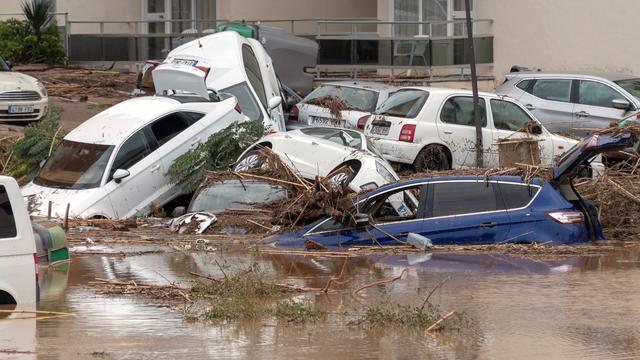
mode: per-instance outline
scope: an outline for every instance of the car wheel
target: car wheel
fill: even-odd
[[[414,164],[414,168],[416,172],[449,170],[450,166],[448,158],[443,147],[438,145],[429,145],[422,150],[418,155],[415,160]]]
[[[332,185],[338,187],[346,188],[353,179],[355,178],[356,172],[351,166],[347,165],[342,165],[330,172],[327,178],[328,182]]]
[[[239,161],[237,163],[234,168],[234,171],[239,172],[244,172],[257,169],[261,167],[263,163],[264,158],[258,150],[252,150],[244,157]]]

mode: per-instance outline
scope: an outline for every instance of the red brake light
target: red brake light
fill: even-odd
[[[296,105],[293,105],[290,109],[289,113],[288,120],[293,121],[298,121],[299,110]]]
[[[371,117],[370,113],[369,115],[366,115],[359,118],[357,122],[357,128],[360,129],[364,130],[366,123],[369,119]]]
[[[39,274],[38,263],[39,261],[37,253],[33,253],[34,261],[35,270],[35,274],[36,284],[39,280]]]
[[[559,211],[555,212],[550,212],[545,215],[549,216],[552,219],[557,223],[562,224],[578,224],[584,222],[584,216],[582,212],[578,211]]]
[[[234,108],[236,112],[237,111],[240,114],[242,114],[242,110],[239,104],[239,102],[236,102],[236,104]]]
[[[399,141],[407,142],[412,143],[414,140],[416,125],[410,124],[405,124],[401,129],[399,137]]]
[[[194,67],[202,71],[203,71],[207,76],[210,70],[210,67],[204,66],[196,66]]]

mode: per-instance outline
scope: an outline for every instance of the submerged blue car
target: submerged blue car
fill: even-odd
[[[627,133],[617,136],[594,135],[586,139],[568,151],[554,166],[552,178],[549,182],[536,178],[528,182],[517,176],[494,176],[486,178],[479,176],[461,176],[415,179],[387,185],[369,193],[359,199],[355,204],[357,215],[348,219],[323,218],[297,231],[276,236],[272,239],[277,246],[300,247],[306,238],[326,246],[383,245],[407,241],[408,237],[423,239],[435,245],[465,245],[478,244],[548,242],[555,244],[569,244],[604,239],[595,207],[576,193],[571,180],[582,172],[591,160],[602,152],[622,150],[635,142],[635,136]]]

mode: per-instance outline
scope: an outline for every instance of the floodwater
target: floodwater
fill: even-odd
[[[401,359],[405,358],[464,359],[562,358],[567,359],[627,359],[640,357],[640,248],[622,249],[603,256],[573,257],[544,261],[496,255],[434,253],[405,256],[382,255],[356,258],[320,258],[250,253],[181,252],[172,250],[135,256],[98,255],[76,256],[67,269],[41,271],[41,301],[38,309],[74,313],[72,317],[38,320],[0,320],[0,358],[21,359],[283,359]],[[217,325],[184,320],[180,305],[170,307],[139,298],[101,295],[86,283],[97,278],[160,284],[175,282],[187,284],[192,278],[189,271],[222,277],[220,267],[229,271],[245,269],[254,262],[281,281],[312,287],[323,287],[331,276],[342,273],[352,289],[360,285],[395,276],[407,269],[406,277],[385,286],[369,288],[361,292],[365,303],[388,301],[419,305],[428,291],[442,281],[447,280],[431,299],[446,311],[465,312],[473,324],[468,331],[430,335],[411,329],[373,329],[347,324],[349,316],[335,314],[352,313],[362,306],[348,291],[306,296],[334,314],[318,324],[294,325],[271,319]]]

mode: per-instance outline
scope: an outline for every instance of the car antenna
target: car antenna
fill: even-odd
[[[201,42],[200,43],[200,38],[197,38],[198,44],[199,44],[199,48],[202,48],[203,46]]]

